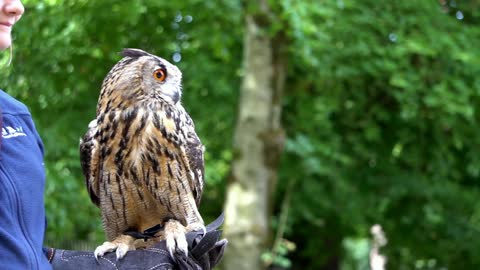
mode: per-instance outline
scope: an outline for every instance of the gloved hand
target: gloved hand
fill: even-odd
[[[194,270],[211,269],[218,264],[223,255],[225,249],[228,242],[226,239],[219,240],[222,232],[216,229],[223,223],[223,214],[210,224],[206,226],[206,233],[204,236],[202,231],[199,231],[188,233],[186,237],[188,244],[188,258],[183,254],[176,254],[176,261],[180,269],[185,270]]]
[[[149,248],[131,251],[129,251],[125,257],[117,261],[115,252],[108,253],[99,258],[97,262],[92,251],[79,251],[63,250],[51,248],[46,248],[46,253],[49,260],[55,270],[71,270],[88,269],[96,270],[117,269],[121,270],[132,269],[153,269],[157,270],[166,269],[197,270],[210,270],[219,262],[223,255],[224,250],[228,242],[226,239],[219,240],[221,232],[218,228],[223,222],[223,214],[217,220],[206,226],[206,233],[204,236],[202,231],[198,232],[191,232],[187,234],[188,250],[188,258],[183,254],[175,254],[175,260],[171,258],[167,250],[165,241],[162,241]]]

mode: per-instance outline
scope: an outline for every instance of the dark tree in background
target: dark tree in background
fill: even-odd
[[[90,203],[82,180],[78,155],[78,140],[95,113],[95,106],[103,77],[120,56],[123,47],[138,47],[171,60],[181,67],[184,75],[184,105],[195,121],[199,135],[206,146],[206,187],[200,210],[207,222],[219,215],[226,201],[226,234],[234,240],[228,252],[248,248],[238,256],[248,265],[303,269],[366,269],[370,244],[369,228],[374,224],[381,224],[389,241],[382,251],[388,258],[387,269],[479,269],[480,223],[479,183],[480,169],[480,116],[478,110],[480,103],[480,22],[478,1],[413,1],[344,0],[266,1],[142,1],[24,0],[26,14],[14,30],[15,44],[13,65],[3,67],[1,88],[28,104],[46,147],[47,186],[45,195],[48,219],[47,241],[59,247],[76,248],[82,243],[91,248],[103,240],[98,210]],[[229,269],[237,269],[230,252],[224,260]],[[251,192],[252,196],[233,196],[235,190]],[[285,152],[278,154],[283,137],[285,141]],[[277,171],[276,160],[268,157],[280,157]]]

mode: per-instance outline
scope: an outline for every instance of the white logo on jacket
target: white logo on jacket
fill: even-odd
[[[5,139],[21,136],[27,136],[22,127],[21,126],[17,127],[16,127],[7,126],[2,128],[2,137]]]

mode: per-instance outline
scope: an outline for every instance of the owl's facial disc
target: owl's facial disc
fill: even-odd
[[[162,98],[166,101],[172,104],[175,104],[180,101],[181,96],[182,92],[181,85],[181,73],[179,69],[175,66],[166,61],[162,61],[162,63],[155,66],[152,75],[156,84],[154,88],[160,96]]]

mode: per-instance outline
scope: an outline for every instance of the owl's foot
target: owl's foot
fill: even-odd
[[[189,224],[186,228],[187,232],[198,231],[202,231],[204,236],[206,233],[206,228],[204,224],[200,223],[196,222],[198,223],[193,223]]]
[[[102,257],[105,253],[109,252],[116,251],[116,256],[117,260],[121,259],[125,256],[127,252],[131,250],[135,250],[135,245],[134,243],[136,239],[128,235],[120,235],[111,242],[105,242],[101,245],[96,248],[94,252],[94,256],[98,262],[98,257]]]
[[[164,237],[166,241],[167,250],[168,250],[172,258],[174,258],[174,253],[181,252],[188,256],[188,245],[185,234],[189,232],[198,230],[202,230],[205,234],[206,230],[205,226],[200,223],[191,223],[186,227],[182,225],[178,220],[171,219],[165,223],[164,228]]]

